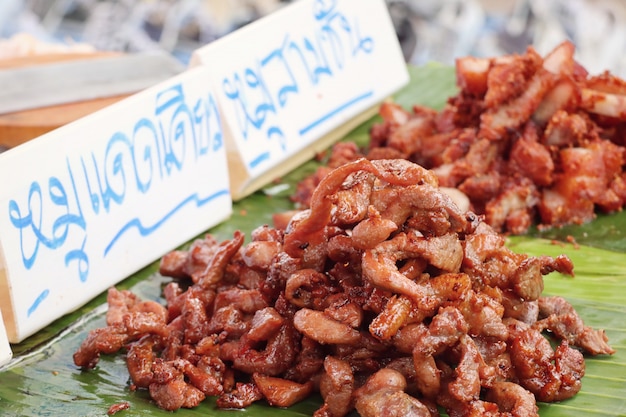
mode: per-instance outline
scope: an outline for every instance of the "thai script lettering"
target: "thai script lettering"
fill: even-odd
[[[203,205],[220,196],[229,194],[227,187],[214,191],[209,195],[197,190],[182,199],[160,207],[151,207],[149,220],[142,219],[141,209],[128,206],[151,194],[163,191],[169,180],[173,186],[176,176],[193,169],[196,164],[207,163],[207,158],[223,147],[222,129],[216,102],[212,93],[193,100],[186,95],[182,84],[176,84],[157,92],[153,105],[126,130],[117,130],[110,134],[102,147],[102,141],[83,152],[68,152],[64,163],[56,173],[45,178],[32,181],[23,194],[10,200],[8,204],[8,215],[11,223],[18,232],[22,263],[26,269],[31,269],[41,257],[42,251],[55,251],[63,257],[65,267],[81,282],[87,282],[90,274],[90,262],[95,256],[104,258],[123,240],[125,233],[132,229],[138,230],[140,236],[147,236],[155,232],[186,204]],[[92,236],[89,232],[92,222],[110,221],[115,210],[115,221],[109,224],[111,236]],[[27,313],[32,314],[49,293],[49,289],[44,288],[36,296]],[[104,246],[96,245],[98,253],[88,249],[87,244],[89,239],[104,239]],[[78,136],[75,140],[90,140]]]
[[[313,32],[301,36],[290,33],[285,34],[279,45],[251,61],[250,65],[229,72],[221,81],[221,90],[236,119],[235,128],[244,141],[259,133],[268,141],[258,148],[258,153],[247,160],[248,166],[253,169],[260,164],[274,159],[269,154],[271,146],[284,153],[289,152],[289,143],[299,139],[290,137],[284,129],[284,123],[290,123],[286,114],[294,111],[311,112],[310,108],[294,109],[294,97],[315,95],[315,89],[327,80],[341,78],[349,62],[373,53],[374,47],[374,38],[361,34],[358,16],[348,16],[340,11],[336,0],[316,0],[312,7]],[[324,109],[322,114],[312,113],[310,122],[298,129],[299,136],[303,136],[333,116],[372,96],[372,91],[367,89],[352,97],[347,97],[344,102],[331,109]]]

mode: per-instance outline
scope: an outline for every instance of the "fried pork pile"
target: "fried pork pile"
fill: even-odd
[[[441,186],[456,187],[470,199],[472,211],[485,216],[486,222],[496,230],[522,234],[534,223],[544,228],[569,224],[582,224],[595,218],[597,212],[619,212],[626,203],[626,82],[608,73],[592,76],[574,60],[574,46],[566,41],[543,58],[531,46],[524,55],[512,55],[489,59],[469,57],[456,60],[456,71],[459,93],[449,99],[447,105],[439,112],[416,105],[411,113],[391,102],[384,103],[379,110],[384,121],[371,128],[369,149],[361,151],[353,144],[338,144],[329,162],[331,168],[363,156],[369,159],[388,158],[406,158],[434,171]],[[300,184],[294,200],[304,207],[308,206],[312,190],[329,168],[324,167]]]
[[[125,352],[132,389],[146,389],[159,407],[168,410],[198,406],[206,396],[216,396],[219,409],[242,408],[262,400],[275,407],[287,407],[318,391],[324,400],[315,417],[342,417],[355,410],[362,416],[437,416],[442,408],[451,416],[537,416],[537,401],[557,401],[572,397],[580,390],[585,364],[582,351],[592,355],[613,353],[604,332],[586,326],[570,304],[561,297],[542,297],[544,275],[554,271],[573,275],[573,265],[568,257],[531,257],[508,250],[504,238],[472,212],[462,211],[438,186],[434,173],[406,160],[362,160],[347,163],[325,175],[311,197],[311,208],[293,215],[285,229],[262,226],[253,231],[247,245],[241,232],[221,244],[209,235],[193,243],[187,251],[173,251],[162,258],[160,271],[173,279],[164,288],[166,307],[154,301],[142,301],[130,292],[111,288],[108,295],[107,327],[92,330],[74,355],[75,365],[87,369],[95,367],[101,354]]]

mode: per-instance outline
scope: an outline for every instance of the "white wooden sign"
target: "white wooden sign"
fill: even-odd
[[[1,311],[0,314],[0,367],[4,365],[9,362],[12,357],[12,352],[11,348],[3,321]]]
[[[275,178],[289,171],[327,147],[376,111],[378,103],[407,83],[409,78],[405,62],[385,2],[381,0],[300,0],[194,52],[190,65],[205,65],[210,69],[224,122],[233,198],[238,199],[254,191]]]
[[[59,317],[73,310],[132,273],[154,261],[167,252],[227,218],[233,210],[221,123],[206,67],[198,67],[27,143],[0,154],[0,255],[0,302],[10,342],[19,342]]]

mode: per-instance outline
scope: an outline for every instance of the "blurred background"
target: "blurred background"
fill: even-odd
[[[145,59],[144,67],[165,73],[169,67],[184,69],[193,51],[296,0],[0,0],[0,69],[37,64],[56,59],[81,59],[85,56],[128,55]],[[471,55],[485,57],[524,52],[530,44],[543,56],[567,38],[576,45],[576,58],[593,76],[607,70],[626,79],[626,0],[385,0],[407,63],[419,65],[432,61],[453,65],[456,57]],[[125,96],[102,96],[80,99],[62,101],[54,94],[55,105],[38,103],[44,95],[31,92],[30,96],[22,93],[19,83],[9,82],[14,88],[2,88],[0,95],[0,152],[32,139],[109,105]],[[168,65],[149,64],[148,55],[159,55]],[[54,86],[58,84],[54,77],[44,76]],[[28,102],[26,107],[16,108],[15,102]],[[74,78],[88,78],[84,72]],[[77,87],[72,92],[84,91]]]
[[[534,45],[543,54],[567,37],[577,46],[577,58],[592,74],[607,70],[622,76],[626,76],[626,2],[618,0],[386,0],[407,62],[421,64],[433,60],[452,65],[455,57],[467,55],[490,56],[524,51],[529,44]],[[56,47],[86,48],[132,52],[158,49],[166,51],[185,63],[193,50],[286,5],[288,0],[13,0],[0,0],[0,57],[23,53],[31,53],[33,48],[43,48],[42,43],[50,43]]]

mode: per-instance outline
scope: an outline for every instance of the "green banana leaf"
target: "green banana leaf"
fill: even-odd
[[[509,237],[508,244],[513,250],[532,255],[552,255],[566,254],[574,261],[576,277],[572,278],[555,273],[545,277],[545,294],[563,295],[571,302],[588,325],[606,330],[611,344],[618,351],[614,356],[586,357],[587,368],[581,392],[569,400],[553,404],[540,404],[540,415],[544,417],[589,416],[626,416],[626,242],[626,212],[602,216],[589,224],[545,231],[532,230],[528,235]],[[90,371],[82,371],[73,365],[72,355],[91,329],[103,326],[106,295],[102,294],[82,308],[62,318],[22,343],[12,346],[16,358],[0,371],[0,416],[104,416],[111,405],[125,400],[131,407],[117,414],[121,416],[168,416],[173,414],[159,409],[150,401],[146,391],[130,391],[128,374],[122,354],[103,356],[98,366]],[[293,208],[288,198],[297,180],[316,169],[318,163],[310,161],[271,186],[235,204],[232,218],[209,231],[221,239],[228,239],[237,228],[247,233],[263,224],[272,222],[272,213]],[[456,93],[453,68],[433,64],[422,67],[410,67],[411,83],[394,97],[396,101],[408,108],[415,103],[441,108],[449,96]],[[208,399],[196,409],[176,411],[177,416],[201,416],[226,417],[230,415],[253,417],[277,416],[294,417],[310,416],[322,403],[316,395],[288,409],[275,409],[261,402],[241,411],[221,411],[216,409],[214,399]],[[120,283],[119,287],[133,290],[143,298],[162,301],[161,290],[167,280],[158,274],[158,261]],[[368,130],[377,116],[350,133],[347,138],[363,145],[368,141]]]

